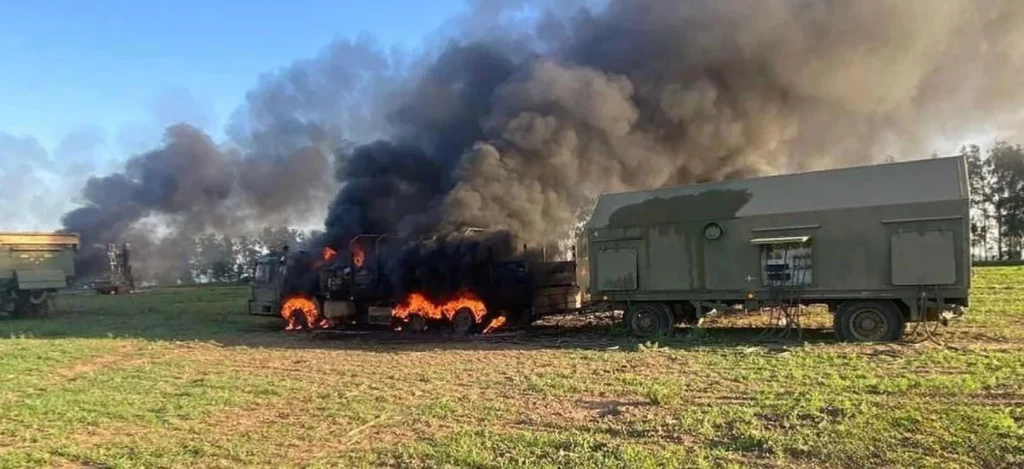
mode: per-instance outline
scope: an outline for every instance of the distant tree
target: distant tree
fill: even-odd
[[[1021,259],[1021,253],[1024,248],[1024,149],[1019,145],[1012,145],[999,140],[989,151],[992,179],[992,201],[996,222],[1000,259]]]
[[[231,237],[223,236],[218,239],[216,255],[210,267],[212,280],[219,282],[232,282],[237,280],[235,264],[235,244]]]
[[[990,239],[993,214],[993,184],[991,159],[983,158],[980,147],[973,144],[961,148],[961,155],[965,157],[968,168],[968,177],[970,194],[972,247],[976,248],[981,254],[983,258],[987,258],[990,252]]]
[[[250,276],[252,267],[261,253],[258,241],[254,238],[243,236],[235,240],[236,248],[235,264],[234,266],[236,273],[235,277],[237,280],[244,281]]]
[[[298,243],[297,235],[298,231],[284,227],[276,227],[278,228],[267,227],[261,233],[259,237],[259,241],[267,250],[276,250],[286,245],[292,248],[296,247]]]
[[[205,233],[197,238],[197,248],[193,260],[193,270],[197,276],[208,281],[214,280],[213,264],[222,258],[220,240],[216,234],[212,233]]]

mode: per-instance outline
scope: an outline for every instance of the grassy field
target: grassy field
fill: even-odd
[[[952,348],[931,344],[848,345],[834,342],[828,330],[807,330],[803,339],[774,346],[743,341],[757,331],[714,326],[686,331],[658,344],[641,344],[601,324],[574,330],[559,329],[528,337],[440,343],[343,339],[282,332],[279,321],[245,315],[245,288],[172,289],[118,297],[70,295],[61,300],[59,312],[46,319],[0,321],[0,467],[794,467],[1024,467],[1024,267],[977,268],[972,308],[965,320],[939,332]]]

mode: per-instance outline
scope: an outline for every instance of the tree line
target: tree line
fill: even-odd
[[[961,148],[961,155],[966,157],[970,193],[972,253],[975,260],[996,261],[1021,261],[1024,248],[1024,149],[1018,144],[1011,144],[1004,141],[998,141],[984,154],[980,147],[972,144]]]
[[[264,228],[258,235],[234,237],[212,233],[206,233],[191,238],[166,240],[161,248],[166,251],[169,244],[173,244],[174,262],[168,262],[166,255],[148,256],[145,251],[131,258],[137,282],[166,285],[181,284],[246,282],[251,278],[254,264],[259,257],[270,250],[277,250],[286,245],[293,249],[300,248],[320,234],[317,230],[309,232],[287,227]]]
[[[1020,261],[1024,252],[1024,147],[998,140],[987,152],[973,144],[962,147],[961,154],[967,161],[971,211],[972,256],[975,260],[994,261]],[[309,232],[287,227],[264,228],[258,235],[234,237],[208,233],[190,239],[176,240],[178,251],[183,258],[171,269],[164,263],[149,265],[144,256],[134,257],[133,264],[138,262],[137,275],[139,281],[164,284],[218,283],[248,282],[256,259],[271,249],[278,249],[285,245],[298,249],[320,234],[317,230]]]

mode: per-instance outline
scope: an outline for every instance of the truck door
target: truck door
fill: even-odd
[[[281,280],[283,275],[274,259],[260,259],[256,264],[251,289],[248,311],[250,315],[271,316],[278,316],[280,307],[279,303],[281,291]]]

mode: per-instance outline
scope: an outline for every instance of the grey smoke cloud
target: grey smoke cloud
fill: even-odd
[[[88,219],[108,220],[103,226],[129,226],[152,212],[178,217],[187,229],[237,230],[239,226],[292,220],[293,214],[327,209],[325,243],[341,245],[357,233],[393,231],[420,232],[471,226],[508,230],[518,243],[551,244],[567,236],[600,193],[881,161],[925,157],[937,150],[932,142],[999,129],[1019,129],[1023,122],[1024,3],[1009,0],[868,2],[851,0],[641,0],[596,2],[480,1],[445,25],[421,56],[382,48],[368,38],[335,42],[316,56],[262,77],[229,122],[230,146],[214,146],[197,134],[138,157],[143,161],[86,189]],[[131,202],[111,202],[128,193]]]
[[[890,154],[900,159],[927,157],[937,137],[966,133],[995,121],[1012,126],[1024,100],[1024,91],[1018,84],[1024,62],[1021,29],[1010,25],[1024,24],[1024,3],[995,1],[905,2],[805,1],[646,1],[612,1],[606,10],[591,10],[564,20],[562,29],[570,32],[549,46],[553,52],[521,66],[524,71],[494,92],[495,110],[485,117],[487,138],[469,149],[460,168],[460,180],[445,197],[444,219],[450,225],[470,224],[508,228],[526,240],[541,243],[568,231],[578,214],[603,191],[626,190],[880,161]]]

